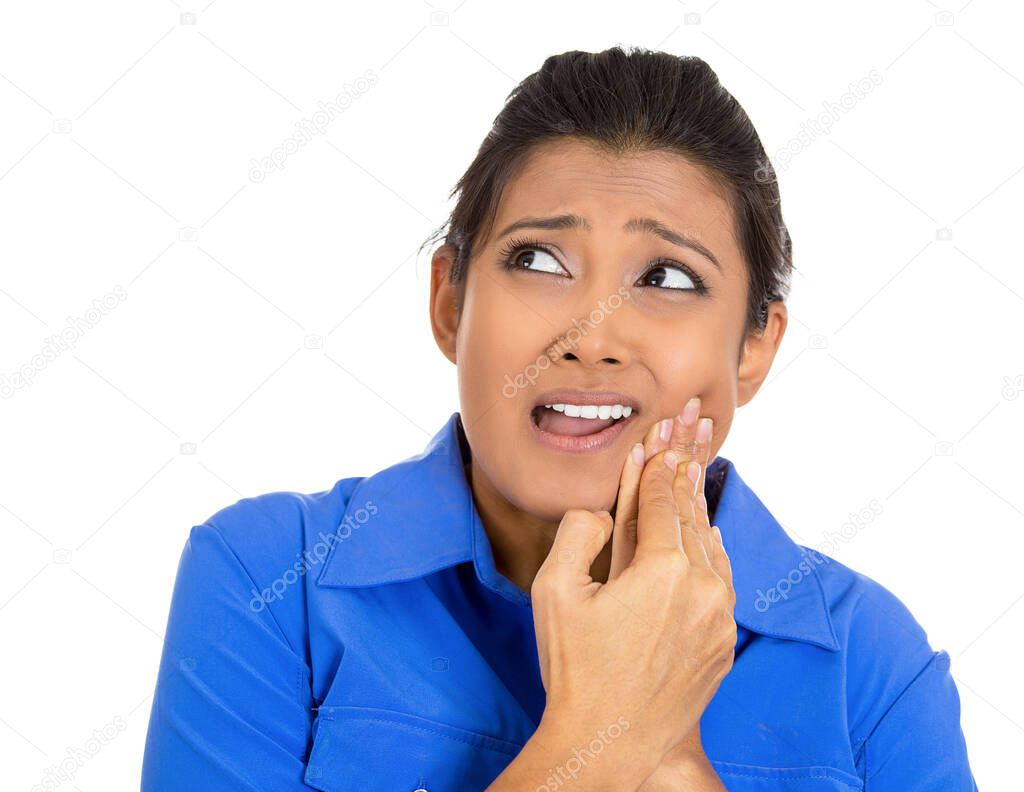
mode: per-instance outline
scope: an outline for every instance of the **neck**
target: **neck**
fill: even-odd
[[[530,592],[534,578],[549,553],[559,524],[537,519],[517,509],[495,490],[485,475],[475,467],[475,460],[463,465],[475,505],[490,543],[496,570],[526,592]],[[611,557],[611,541],[605,546],[595,560],[589,572],[593,580],[603,583],[607,581]]]

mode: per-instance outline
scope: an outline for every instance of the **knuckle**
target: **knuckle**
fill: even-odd
[[[695,585],[698,586],[703,599],[707,601],[717,598],[719,591],[719,587],[724,588],[724,584],[714,571],[708,566],[702,565],[696,567],[694,571]]]
[[[690,569],[690,564],[684,551],[680,548],[665,548],[658,551],[658,559],[664,570],[664,574],[670,575],[676,577],[681,577],[689,573]]]
[[[644,563],[654,567],[654,572],[660,579],[672,575],[680,575],[684,573],[689,564],[682,550],[674,547],[659,547],[651,549],[646,549],[638,552],[642,557]]]
[[[531,599],[536,600],[541,600],[546,598],[549,590],[551,589],[551,575],[547,564],[543,564],[535,575],[530,588]]]
[[[571,527],[581,535],[586,542],[591,542],[603,540],[610,521],[597,516],[594,512],[581,508],[573,508],[566,511],[563,516],[560,527]]]
[[[547,611],[559,612],[565,599],[566,589],[560,577],[549,571],[537,573],[531,586],[530,594],[535,606],[543,605]]]

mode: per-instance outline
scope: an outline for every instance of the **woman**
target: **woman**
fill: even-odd
[[[872,792],[974,790],[947,653],[931,648],[924,631],[893,593],[836,561],[794,543],[726,458],[718,456],[736,408],[750,401],[764,382],[785,330],[791,251],[774,174],[749,118],[701,59],[615,48],[553,56],[515,89],[456,190],[459,197],[433,261],[429,312],[437,346],[457,366],[460,404],[422,454],[315,494],[277,492],[240,500],[193,528],[180,563],[146,745],[142,789],[321,790],[868,790]]]

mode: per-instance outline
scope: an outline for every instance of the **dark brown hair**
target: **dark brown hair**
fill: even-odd
[[[697,57],[618,46],[596,53],[573,51],[547,57],[540,69],[513,89],[470,165],[450,194],[459,197],[447,221],[423,244],[428,245],[441,237],[457,251],[449,276],[451,284],[463,284],[476,246],[489,235],[502,193],[532,151],[545,142],[570,137],[592,142],[613,154],[665,150],[682,154],[703,170],[714,185],[718,186],[733,212],[736,234],[747,265],[749,291],[745,333],[765,328],[768,302],[788,297],[792,265],[791,241],[781,214],[779,190],[775,174],[750,118],[705,61]]]

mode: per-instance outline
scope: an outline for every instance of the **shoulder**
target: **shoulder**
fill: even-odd
[[[256,577],[265,577],[268,572],[280,570],[281,563],[304,550],[312,537],[322,530],[335,530],[343,516],[352,492],[362,477],[340,479],[331,489],[313,493],[280,490],[243,498],[215,512],[204,521],[203,525],[216,531],[227,545],[231,547],[247,570]]]
[[[940,672],[948,669],[948,654],[933,649],[925,629],[901,599],[883,584],[815,550],[803,548],[811,558],[821,559],[815,565],[836,636],[844,654],[846,694],[851,739],[855,742],[863,741],[887,711],[924,671],[938,663]]]
[[[902,647],[920,647],[927,644],[927,634],[910,610],[894,592],[871,577],[843,564],[831,556],[801,545],[801,549],[809,558],[818,561],[814,566],[822,585],[823,593],[839,642],[854,653],[867,640],[875,652],[899,652]]]
[[[302,642],[300,635],[306,622],[306,574],[315,575],[317,560],[307,551],[319,541],[317,537],[334,534],[343,518],[351,493],[363,478],[352,477],[340,480],[328,490],[311,493],[280,490],[243,498],[216,511],[191,529],[182,559],[189,576],[220,587],[222,595],[234,602],[245,602],[249,610],[276,624],[296,651]],[[185,570],[179,566],[179,577]]]

